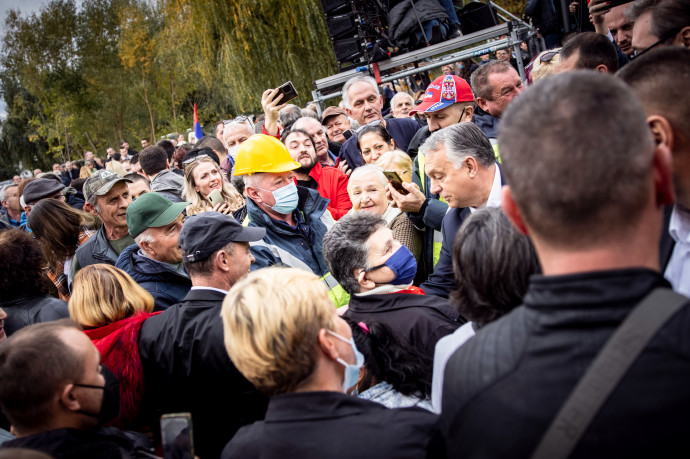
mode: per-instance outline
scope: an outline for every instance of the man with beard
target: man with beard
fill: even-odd
[[[283,142],[287,148],[293,160],[299,163],[301,167],[294,171],[298,185],[314,189],[323,197],[330,200],[328,210],[336,221],[351,209],[352,205],[347,190],[348,177],[335,167],[323,167],[317,160],[316,148],[312,137],[307,131],[300,129],[294,129],[283,133]]]

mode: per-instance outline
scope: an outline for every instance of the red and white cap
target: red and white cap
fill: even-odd
[[[411,116],[418,112],[434,112],[445,108],[457,102],[470,102],[474,101],[474,95],[467,81],[455,75],[444,75],[435,79],[428,87],[423,98],[422,103],[409,112]]]

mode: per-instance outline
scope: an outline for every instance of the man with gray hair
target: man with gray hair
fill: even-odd
[[[447,364],[443,390],[441,427],[448,457],[684,457],[689,455],[687,409],[690,399],[686,381],[690,374],[690,342],[686,339],[690,316],[687,299],[675,297],[659,271],[659,242],[664,207],[673,201],[670,148],[662,143],[656,143],[638,99],[619,79],[589,71],[577,71],[546,78],[527,90],[505,113],[500,132],[503,164],[511,186],[503,188],[503,209],[517,228],[532,239],[544,274],[532,277],[522,306],[484,328],[455,352]],[[634,308],[646,299],[653,308],[627,332],[625,342],[613,349],[620,374],[608,374],[602,350],[626,318],[642,311]],[[541,448],[535,453],[551,424],[565,431],[548,452]],[[643,325],[663,316],[665,311],[674,313],[671,320],[660,320],[645,341],[636,337],[645,335]],[[555,420],[558,413],[577,399],[593,403],[577,403],[575,416]],[[602,383],[595,389],[585,383],[591,377]],[[659,288],[665,288],[664,297],[648,297]],[[587,394],[577,391],[582,382],[591,389]],[[627,367],[625,354],[635,358]],[[635,349],[638,344],[640,353],[618,351]],[[596,370],[582,378],[589,367]]]
[[[130,181],[111,171],[105,170],[99,170],[85,181],[83,187],[83,193],[85,198],[84,211],[100,216],[102,223],[101,228],[77,249],[72,263],[70,279],[74,279],[74,275],[82,267],[97,263],[105,263],[114,265],[121,252],[127,247],[133,244],[134,240],[128,231],[126,216],[126,211],[132,200],[127,185]]]
[[[222,138],[226,151],[224,156],[218,156],[224,158],[221,164],[221,169],[226,175],[231,182],[235,163],[235,158],[237,150],[241,144],[254,134],[254,125],[246,116],[239,116],[234,119],[225,121]]]
[[[127,221],[129,232],[136,244],[126,248],[120,255],[115,266],[130,275],[136,282],[154,297],[156,311],[161,311],[182,300],[192,287],[190,278],[182,262],[182,256],[178,242],[183,220],[182,213],[189,202],[173,203],[157,192],[150,192],[139,197],[127,208]]]
[[[397,92],[393,97],[390,102],[391,114],[393,118],[410,118],[411,116],[410,111],[414,108],[415,104],[414,100],[411,95],[405,92]]]
[[[395,142],[397,148],[406,151],[412,139],[421,126],[412,118],[396,118],[384,119],[382,114],[383,104],[383,99],[375,79],[369,76],[358,75],[348,80],[343,87],[342,94],[344,105],[349,117],[357,122],[360,127],[370,123],[382,123]],[[353,135],[342,145],[339,155],[341,164],[345,163],[341,169],[346,171],[346,166],[353,170],[364,163],[358,145],[357,136]]]
[[[503,113],[514,98],[524,90],[524,86],[519,74],[508,62],[500,61],[493,61],[481,66],[471,75],[470,82],[478,106],[474,113],[472,120],[494,144],[497,138],[499,122]]]
[[[434,132],[420,148],[420,153],[425,157],[425,172],[430,180],[430,192],[438,195],[447,203],[450,208],[443,219],[441,231],[443,238],[439,259],[427,281],[420,286],[426,293],[446,297],[456,287],[452,264],[453,245],[455,236],[463,222],[475,209],[487,207],[501,207],[501,188],[505,183],[495,157],[490,141],[476,125],[468,122],[462,122]]]
[[[382,218],[369,212],[358,212],[345,216],[331,228],[324,238],[323,245],[324,256],[331,273],[347,293],[351,295],[348,307],[343,316],[358,321],[368,322],[375,321],[387,324],[412,346],[429,357],[433,356],[436,342],[442,337],[450,334],[459,327],[458,314],[441,298],[423,295],[419,288],[412,285],[417,269],[417,264],[411,252],[397,240]]]

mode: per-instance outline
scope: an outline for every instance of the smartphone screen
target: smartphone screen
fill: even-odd
[[[161,417],[161,432],[163,448],[163,454],[165,459],[194,459],[193,433],[191,415],[190,413],[176,413],[174,414],[166,414]]]

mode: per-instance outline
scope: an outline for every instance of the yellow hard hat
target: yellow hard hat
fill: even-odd
[[[277,139],[269,135],[255,134],[241,144],[237,151],[235,159],[235,166],[233,176],[267,172],[274,173],[280,173],[285,172],[299,168],[300,164],[292,159],[285,145]]]

